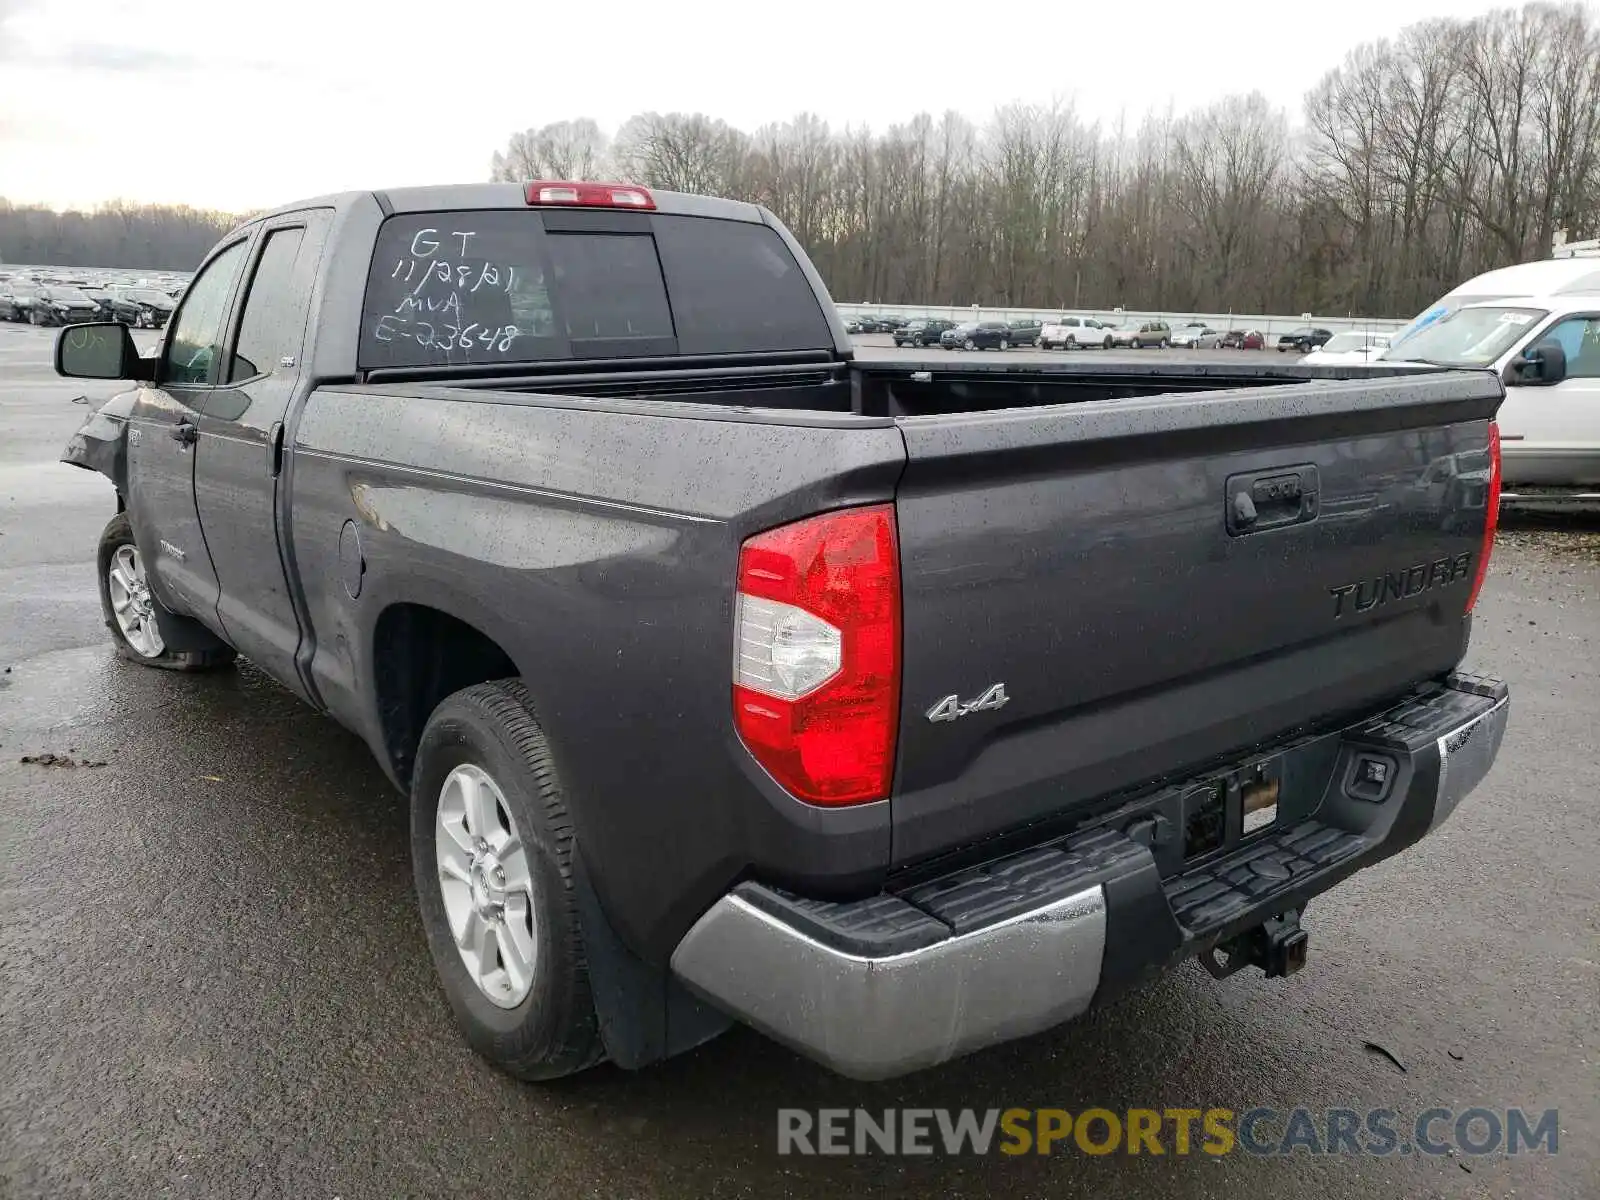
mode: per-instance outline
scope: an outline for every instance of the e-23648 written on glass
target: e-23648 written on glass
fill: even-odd
[[[462,292],[470,296],[485,288],[510,294],[515,284],[515,267],[485,262],[478,266],[438,258],[441,243],[438,229],[426,228],[413,235],[409,256],[398,258],[390,276],[404,284],[417,282],[392,313],[380,316],[373,331],[376,341],[414,340],[420,347],[444,350],[472,350],[478,346],[501,353],[507,352],[521,330],[515,325],[483,326],[476,322],[463,324]],[[459,240],[461,256],[465,257],[476,231],[452,231],[447,238]],[[440,323],[401,315],[409,312],[436,314]],[[449,287],[449,295],[440,299],[431,284]]]

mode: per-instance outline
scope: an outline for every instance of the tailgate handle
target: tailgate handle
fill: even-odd
[[[1238,536],[1314,521],[1319,513],[1319,480],[1315,465],[1305,464],[1232,475],[1227,479],[1225,519],[1229,535]]]

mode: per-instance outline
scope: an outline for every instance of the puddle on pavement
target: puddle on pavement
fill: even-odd
[[[131,688],[114,650],[106,644],[49,653],[9,665],[11,671],[0,676],[0,760],[8,754],[19,735],[46,732],[104,721],[127,709]],[[148,698],[140,698],[141,706],[148,706]]]

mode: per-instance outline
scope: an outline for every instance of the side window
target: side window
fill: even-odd
[[[1572,378],[1600,378],[1600,317],[1574,317],[1559,322],[1540,336],[1538,340],[1554,339],[1561,344],[1567,358],[1567,377]]]
[[[293,289],[294,268],[304,234],[302,227],[275,230],[269,234],[247,294],[238,336],[227,379],[232,382],[271,372],[283,356],[297,352],[307,316],[309,298]]]
[[[219,376],[223,324],[228,302],[244,264],[248,240],[241,240],[212,261],[188,288],[173,328],[166,341],[161,376],[164,382],[182,385],[203,385],[215,383]]]

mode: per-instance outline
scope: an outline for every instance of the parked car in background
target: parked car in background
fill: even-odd
[[[112,293],[102,286],[91,286],[83,289],[84,293],[95,302],[98,310],[94,320],[108,320],[113,319],[113,298]]]
[[[917,348],[939,344],[942,336],[945,332],[956,327],[956,323],[947,319],[927,318],[914,318],[893,333],[894,344],[898,347],[912,346]]]
[[[1332,338],[1333,334],[1330,330],[1312,327],[1301,327],[1279,336],[1276,347],[1280,353],[1295,349],[1303,353],[1308,353],[1320,347]]]
[[[69,287],[49,286],[40,288],[34,298],[28,314],[28,319],[32,324],[60,326],[92,322],[99,319],[100,309],[94,300],[81,290]]]
[[[1172,334],[1172,346],[1193,349],[1207,349],[1216,348],[1222,336],[1221,332],[1201,323],[1195,323],[1178,327]]]
[[[1112,328],[1091,317],[1063,316],[1052,322],[1044,324],[1040,331],[1039,344],[1044,349],[1068,349],[1099,347],[1110,349],[1113,345]]]
[[[1370,361],[1389,346],[1389,334],[1362,332],[1345,332],[1336,334],[1319,348],[1307,354],[1302,361],[1313,364],[1333,365],[1354,363],[1358,364]]]
[[[28,315],[36,289],[33,285],[24,281],[8,281],[0,286],[0,320],[15,322],[28,320]]]
[[[1152,319],[1141,321],[1131,321],[1111,331],[1114,346],[1136,349],[1150,347],[1167,348],[1171,343],[1171,329],[1164,321]]]
[[[1219,348],[1249,349],[1258,350],[1264,348],[1264,337],[1259,331],[1235,329],[1224,333],[1218,341]]]
[[[157,288],[119,288],[113,290],[113,318],[121,323],[143,328],[164,328],[177,303]]]
[[[1013,333],[1012,344],[1028,346],[1036,346],[1040,345],[1041,332],[1044,324],[1036,318],[1014,320],[1008,323]]]
[[[940,345],[947,350],[1008,349],[1014,344],[1014,334],[1009,325],[1001,320],[961,324],[941,334]]]

